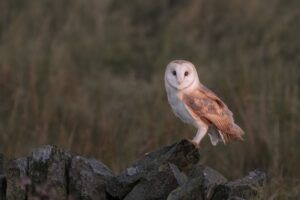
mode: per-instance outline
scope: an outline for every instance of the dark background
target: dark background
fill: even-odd
[[[246,132],[245,143],[232,142],[226,146],[212,147],[207,138],[202,145],[203,162],[222,172],[229,178],[238,177],[255,168],[261,168],[267,171],[269,179],[265,196],[271,199],[292,199],[300,196],[300,124],[300,2],[296,0],[246,0],[189,0],[154,0],[150,1],[140,0],[125,1],[121,0],[29,0],[0,0],[0,152],[12,157],[28,154],[33,148],[45,144],[54,144],[78,153],[98,158],[116,171],[121,170],[144,153],[185,138],[192,138],[196,131],[193,127],[184,124],[174,116],[166,99],[163,76],[165,67],[170,60],[177,59],[191,60],[196,66],[201,81],[220,96],[234,113],[237,122]]]

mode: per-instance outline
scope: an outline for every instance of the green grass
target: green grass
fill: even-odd
[[[34,0],[26,3],[19,0],[11,0],[1,2],[0,24],[0,152],[12,157],[27,154],[35,147],[45,144],[54,144],[78,153],[96,157],[116,171],[120,171],[144,153],[185,138],[192,138],[196,130],[192,127],[183,123],[173,115],[165,95],[163,79],[164,68],[171,59],[180,58],[191,60],[197,67],[201,81],[220,96],[234,113],[237,122],[246,132],[245,142],[239,143],[233,142],[226,146],[211,147],[207,138],[202,145],[202,162],[207,164],[225,174],[229,178],[236,178],[255,168],[264,169],[268,174],[268,183],[264,199],[295,199],[299,196],[300,182],[300,148],[298,144],[300,137],[300,62],[299,58],[300,46],[299,36],[300,32],[298,1],[269,0],[262,2],[257,0],[246,2],[240,0],[218,1],[171,1],[167,2],[134,0],[129,4],[114,0],[81,2],[67,0],[54,2]]]

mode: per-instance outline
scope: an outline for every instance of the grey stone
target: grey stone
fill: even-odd
[[[204,200],[204,198],[202,194],[202,187],[201,182],[202,184],[201,178],[196,178],[194,179],[188,181],[188,182],[174,190],[169,194],[167,200]]]
[[[121,199],[125,197],[135,186],[143,178],[143,182],[151,180],[154,181],[150,178],[152,178],[157,181],[156,177],[150,177],[158,174],[157,172],[165,168],[171,172],[168,174],[172,174],[169,165],[169,163],[173,164],[177,166],[179,170],[184,170],[188,168],[192,165],[198,163],[200,157],[198,151],[193,144],[186,140],[183,140],[179,142],[150,153],[146,154],[123,172],[118,176],[110,180],[107,186],[107,190],[110,195],[115,198]],[[145,187],[140,185],[138,188]]]
[[[5,200],[6,192],[6,180],[4,175],[0,175],[0,200]]]
[[[259,170],[255,170],[250,172],[249,173],[249,174],[243,178],[233,181],[231,181],[225,184],[218,186],[216,189],[212,199],[215,200],[231,199],[235,199],[242,198],[247,199],[251,198],[256,197],[260,194],[258,193],[263,190],[263,187],[266,181],[266,174],[263,172]]]
[[[229,197],[228,200],[246,200],[246,199],[238,197]]]
[[[0,155],[0,200],[4,200],[5,199],[6,187],[6,179],[4,175],[4,171],[3,167],[4,163],[4,157],[1,153]]]
[[[239,200],[257,198],[265,183],[266,177],[265,173],[258,170],[252,171],[244,178],[229,182],[218,172],[209,167],[198,164],[200,157],[198,150],[191,143],[186,140],[182,141],[145,155],[130,166],[119,175],[115,176],[109,168],[97,160],[87,158],[80,156],[73,156],[53,146],[47,146],[34,150],[30,156],[26,158],[20,158],[7,162],[4,175],[0,173],[0,200],[3,200],[6,190],[6,199],[10,200],[41,199],[49,199],[58,200],[62,199],[105,200],[158,200],[162,199],[175,200],[206,200],[210,199],[217,200],[226,199]],[[0,172],[4,173],[1,165],[3,160],[0,156]]]
[[[28,165],[27,158],[17,158],[19,159],[12,160],[8,162],[6,169],[6,173],[7,191],[6,190],[7,196],[7,200],[23,200],[27,199],[27,194],[26,189],[30,181],[26,174],[27,172]]]
[[[182,173],[176,165],[170,163],[169,165],[171,170],[172,170],[173,174],[177,181],[180,186],[184,184],[188,181],[188,178],[185,173]]]
[[[4,165],[4,157],[1,153],[0,156],[0,175],[4,173],[3,167]]]
[[[28,159],[28,176],[32,183],[29,188],[29,198],[54,198],[59,200],[67,198],[67,168],[69,164],[70,159],[70,155],[57,148],[53,146],[48,145],[34,150],[31,155]]]
[[[193,164],[198,163],[200,156],[198,151],[193,144],[186,140],[183,140],[179,142],[150,153],[146,153],[143,157],[135,162],[131,167],[135,167],[137,172],[146,171],[156,170],[158,166],[164,165],[168,163],[171,163],[175,165],[181,170],[182,170],[188,167]]]
[[[69,191],[71,195],[77,199],[88,200],[103,200],[107,199],[106,194],[106,182],[115,176],[110,169],[106,166],[100,162],[94,159],[88,159],[81,156],[74,156],[71,161],[69,172]]]
[[[4,157],[1,153],[0,156],[0,200],[4,200],[5,199],[6,185],[6,180],[4,174],[3,176],[4,171],[3,169],[4,161]]]
[[[179,185],[175,177],[170,168],[165,168],[167,169],[162,169],[162,171],[153,172],[152,174],[147,177],[142,177],[139,181],[124,199],[125,200],[150,200],[154,199],[159,200],[159,199],[163,200],[167,198],[168,194],[173,190]]]
[[[199,183],[201,186],[202,195],[204,199],[211,199],[214,190],[218,185],[223,184],[227,182],[227,179],[221,174],[215,170],[207,166],[198,165],[194,165],[190,171],[188,173],[188,177],[192,179],[195,177],[197,177],[198,181],[200,179]]]
[[[183,199],[190,200],[202,200],[211,199],[214,190],[219,184],[226,183],[227,180],[218,172],[209,167],[204,166],[195,164],[197,165],[193,165],[187,173],[188,177],[189,180],[184,184],[173,191],[172,191],[168,197],[168,200],[179,200]]]

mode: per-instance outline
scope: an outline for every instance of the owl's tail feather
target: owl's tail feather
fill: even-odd
[[[223,132],[224,139],[226,142],[231,139],[243,141],[243,136],[245,133],[239,126],[234,123],[228,128],[228,131],[227,129],[225,133],[223,130],[222,134]]]

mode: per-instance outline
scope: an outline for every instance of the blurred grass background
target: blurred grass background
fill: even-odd
[[[296,0],[252,0],[248,1],[236,0],[221,1],[217,0],[181,0],[151,1],[133,0],[129,2],[114,0],[62,0],[58,1],[46,0],[0,0],[0,152],[12,157],[27,154],[35,147],[45,144],[54,144],[78,153],[96,157],[116,171],[120,171],[144,153],[175,142],[183,138],[192,138],[196,131],[193,127],[184,124],[174,116],[168,104],[164,89],[163,75],[166,64],[173,59],[186,59],[192,61],[197,67],[201,81],[220,96],[234,113],[237,122],[247,133],[244,144],[233,142],[226,146],[211,147],[207,138],[202,146],[203,157],[202,161],[225,174],[229,178],[236,178],[255,168],[261,168],[267,171],[269,176],[266,199],[297,199],[300,195],[300,67],[300,2]]]

